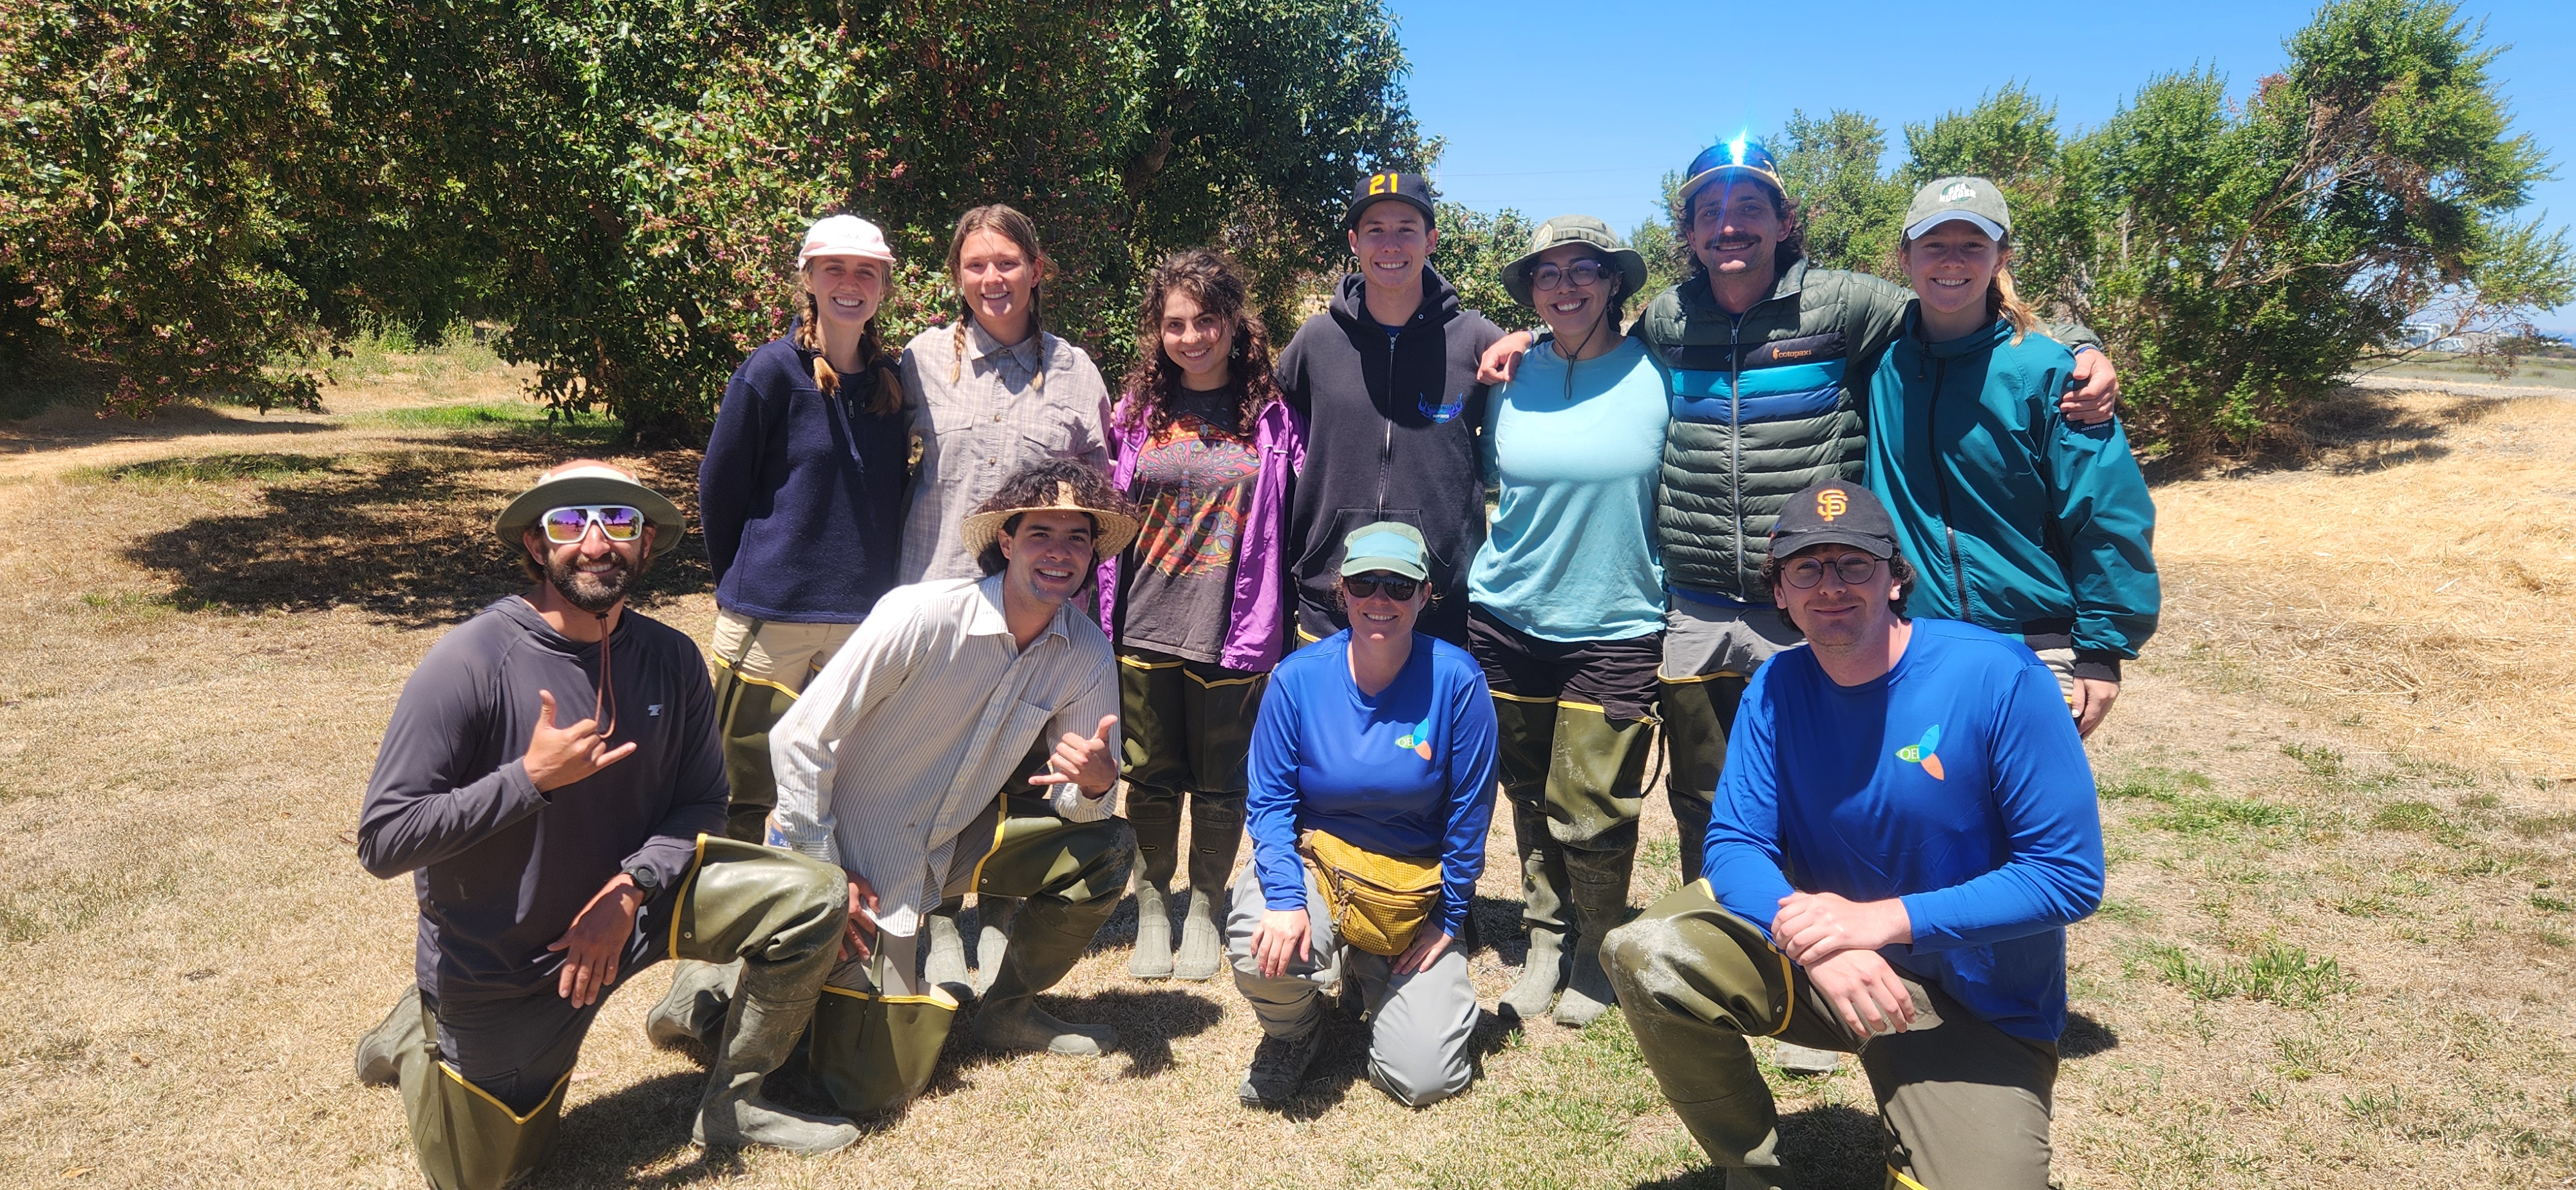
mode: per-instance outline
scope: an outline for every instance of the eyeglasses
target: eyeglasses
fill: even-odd
[[[1843,554],[1832,563],[1834,573],[1844,585],[1857,585],[1867,581],[1874,575],[1882,560],[1863,553]],[[1815,588],[1821,581],[1826,570],[1826,564],[1815,558],[1802,558],[1788,564],[1781,572],[1783,580],[1791,587],[1802,590]]]
[[[1553,291],[1569,283],[1575,286],[1589,288],[1600,283],[1612,273],[1611,266],[1601,261],[1586,259],[1562,268],[1553,263],[1544,263],[1536,266],[1528,273],[1533,288],[1544,291]]]
[[[610,505],[606,506],[565,506],[547,510],[540,518],[547,540],[555,544],[573,544],[582,540],[593,523],[599,526],[605,539],[612,542],[627,542],[639,538],[647,521],[639,509],[630,506]]]
[[[1343,587],[1352,599],[1366,599],[1383,592],[1388,598],[1397,602],[1406,602],[1413,598],[1419,585],[1415,580],[1396,578],[1371,578],[1346,576],[1342,580]]]

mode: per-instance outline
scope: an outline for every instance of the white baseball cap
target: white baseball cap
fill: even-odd
[[[895,264],[895,258],[881,230],[871,222],[854,215],[830,215],[816,221],[806,233],[797,261],[800,267],[817,256],[845,256],[879,260],[889,265]]]

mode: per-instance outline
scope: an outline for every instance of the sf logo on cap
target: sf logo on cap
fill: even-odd
[[[1818,515],[1829,522],[1835,519],[1848,510],[1847,495],[1842,489],[1827,489],[1818,493],[1816,502]]]

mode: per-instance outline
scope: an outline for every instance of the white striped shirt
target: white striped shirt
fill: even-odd
[[[885,596],[769,734],[777,791],[776,824],[788,847],[866,878],[879,897],[879,927],[892,936],[912,936],[921,913],[934,905],[961,833],[1011,780],[1034,743],[1070,732],[1087,738],[1120,704],[1111,646],[1097,624],[1068,602],[1027,650],[1018,649],[1002,611],[1001,575],[981,580],[945,580],[896,588]],[[1091,798],[1069,783],[1049,788],[1057,812],[1070,821],[1095,821],[1110,815],[1114,793]],[[1121,753],[1115,727],[1107,737],[1113,757]]]

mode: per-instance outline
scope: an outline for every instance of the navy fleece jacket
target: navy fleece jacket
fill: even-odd
[[[863,620],[879,596],[894,585],[900,550],[910,420],[900,411],[880,418],[865,411],[884,375],[874,368],[841,377],[836,396],[824,397],[813,380],[814,353],[796,347],[792,333],[760,348],[737,369],[728,386],[700,468],[700,517],[721,608],[758,619],[802,623],[855,623]]]

